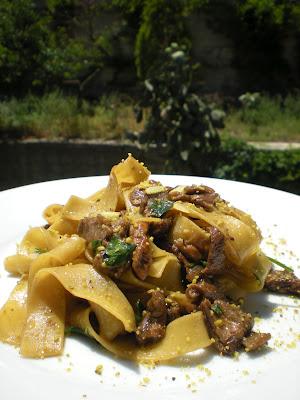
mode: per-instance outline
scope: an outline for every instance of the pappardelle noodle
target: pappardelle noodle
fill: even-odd
[[[5,258],[5,268],[12,274],[20,276],[20,280],[0,311],[0,340],[19,347],[23,357],[41,358],[62,355],[66,333],[76,329],[93,338],[109,351],[123,358],[139,362],[168,360],[193,351],[213,345],[221,354],[231,354],[243,347],[250,352],[266,343],[271,335],[253,332],[253,317],[241,309],[239,300],[248,293],[262,290],[272,264],[260,249],[261,233],[249,215],[229,205],[213,189],[203,185],[169,187],[150,179],[150,171],[130,155],[112,168],[107,186],[86,198],[71,196],[65,205],[53,204],[46,208],[43,215],[47,223],[44,227],[30,228],[17,248],[17,254]]]

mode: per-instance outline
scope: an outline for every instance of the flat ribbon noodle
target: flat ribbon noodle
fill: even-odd
[[[9,256],[5,258],[4,265],[7,271],[13,274],[28,274],[32,263],[38,258],[40,252],[47,252],[52,249],[68,240],[68,238],[60,236],[55,232],[45,229],[41,227],[35,227],[28,230],[20,244],[16,255]]]
[[[262,237],[261,232],[256,223],[249,214],[239,209],[232,206],[229,206],[226,202],[222,201],[224,202],[218,202],[216,206],[218,210],[225,214],[230,215],[240,220],[251,227],[256,233],[257,235],[260,239],[261,241]]]
[[[66,234],[70,235],[76,233],[79,221],[79,220],[92,213],[96,211],[97,207],[95,206],[99,203],[89,201],[73,195],[69,199],[60,212],[58,216],[54,221],[49,230],[58,232],[61,234]]]
[[[152,262],[149,269],[148,276],[146,280],[147,282],[152,284],[163,289],[173,291],[182,291],[183,289],[181,281],[181,267],[177,257],[173,254],[159,248],[152,241],[151,245],[152,249]]]
[[[108,185],[105,190],[99,202],[99,210],[106,211],[117,211],[125,208],[124,198],[123,191],[128,189],[138,184],[148,178],[151,172],[141,163],[136,160],[129,154],[128,158],[112,168],[109,179]]]
[[[64,207],[62,211],[62,217],[69,220],[78,221],[91,213],[94,209],[94,204],[97,204],[84,199],[83,199],[77,196],[72,195],[67,202]]]
[[[130,286],[140,288],[145,290],[159,287],[167,291],[183,291],[181,280],[181,268],[177,258],[173,254],[163,250],[158,247],[153,242],[151,243],[152,255],[152,262],[149,269],[149,274],[145,281],[138,279],[131,270],[127,270],[120,276],[119,281],[129,284]]]
[[[88,335],[92,337],[97,341],[105,348],[111,352],[122,358],[140,362],[151,362],[166,361],[196,350],[207,347],[212,344],[206,329],[202,312],[199,311],[188,315],[183,316],[171,322],[167,327],[165,337],[156,344],[139,347],[133,337],[118,337],[113,341],[109,341],[95,331],[90,322],[90,318],[91,308],[78,308],[70,315],[69,324],[82,329]]]
[[[19,254],[15,254],[17,255],[8,256],[4,261],[4,265],[6,270],[10,273],[16,275],[28,274],[30,269],[30,267],[34,258],[30,256]]]
[[[63,208],[63,205],[57,204],[52,204],[48,206],[47,206],[43,213],[43,216],[48,223],[50,225],[54,223],[56,219],[60,216]]]
[[[249,292],[257,292],[262,290],[264,286],[265,279],[270,270],[272,266],[272,262],[265,256],[265,254],[260,251],[248,258],[242,268],[236,267],[236,270],[241,272],[240,276],[236,275],[235,279],[233,278],[239,287]]]
[[[96,316],[96,317],[101,329],[101,335],[105,337],[105,338],[109,340],[113,340],[116,336],[125,332],[124,327],[124,326],[121,321],[114,316],[114,315],[107,311],[102,307],[96,304],[97,303],[90,302],[91,309],[92,309]]]
[[[99,202],[101,199],[105,190],[105,188],[101,188],[101,189],[91,195],[86,198],[86,200],[90,201]]]
[[[195,223],[188,218],[182,215],[178,215],[176,219],[172,228],[171,235],[172,240],[181,239],[185,240],[187,243],[197,245],[202,244],[209,242],[210,235],[205,230],[200,227]]]
[[[40,255],[31,265],[29,273],[29,289],[36,273],[43,268],[55,267],[67,264],[71,262],[84,253],[85,247],[85,240],[76,235],[74,235],[66,240],[65,242],[46,253]]]
[[[20,348],[20,352],[24,357],[41,358],[59,355],[63,352],[65,323],[66,301],[66,295],[63,286],[50,274],[46,272],[50,269],[41,269],[35,276],[28,299],[27,306],[27,318],[22,337]]]
[[[113,281],[106,276],[99,274],[90,264],[80,264],[76,265],[48,268],[45,268],[36,273],[32,284],[28,301],[28,312],[26,324],[21,344],[21,352],[24,356],[31,357],[43,357],[61,354],[63,346],[65,317],[66,291],[76,297],[87,300],[102,308],[116,319],[121,322],[123,327],[127,332],[131,332],[135,330],[135,318],[133,310],[130,304],[124,295]]]
[[[11,293],[8,299],[1,309],[0,312],[0,340],[7,343],[14,345],[20,345],[23,328],[26,320],[27,310],[27,292],[28,284],[27,277],[23,277],[17,284]]]
[[[225,215],[218,211],[214,211],[208,212],[201,208],[198,208],[192,204],[178,201],[174,203],[173,210],[195,219],[195,223],[201,224],[203,220],[204,223],[218,228],[224,235],[228,239],[225,243],[225,253],[228,259],[236,265],[241,266],[245,261],[245,260],[257,252],[259,248],[260,238],[256,231],[247,224],[237,218],[230,215]]]
[[[52,231],[57,232],[62,235],[71,235],[77,232],[78,222],[78,221],[71,220],[64,218],[60,216],[49,228],[48,230]]]

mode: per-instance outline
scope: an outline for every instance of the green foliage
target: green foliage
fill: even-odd
[[[248,0],[244,1],[239,1],[236,3],[240,3],[238,6],[239,11],[243,16],[251,12],[255,15],[257,19],[261,20],[265,17],[268,16],[274,24],[281,25],[284,20],[286,8],[286,1],[280,2],[273,0]]]
[[[242,18],[247,17],[250,13],[255,17],[258,22],[264,24],[268,21],[268,23],[278,26],[278,27],[286,25],[288,23],[293,23],[296,28],[297,21],[300,16],[300,5],[293,1],[287,0],[237,0],[237,9]]]
[[[104,60],[110,59],[110,51],[111,35],[107,32],[114,27],[109,29],[102,26],[100,33],[97,19],[108,7],[104,2],[73,0],[48,0],[43,4],[36,0],[17,0],[13,1],[3,0],[0,4],[0,75],[2,82],[2,88],[8,93],[16,92],[20,95],[36,88],[44,89],[60,85],[67,79],[80,79],[96,69],[103,66]],[[77,35],[78,30],[83,33]]]
[[[158,55],[170,42],[176,42],[182,45],[191,46],[190,37],[186,25],[187,17],[193,12],[209,2],[206,0],[133,0],[129,1],[121,0],[115,0],[113,3],[126,13],[131,15],[138,14],[135,37],[135,46],[134,53],[137,72],[138,77],[145,78],[150,69],[155,69],[159,61]]]
[[[225,121],[225,127],[224,131],[229,134],[247,140],[270,141],[299,141],[300,137],[300,96],[298,92],[288,94],[285,98],[279,95],[271,96],[255,93],[247,93],[239,97],[241,104],[241,108],[234,108],[230,110]]]
[[[221,150],[217,158],[217,162],[212,165],[212,175],[218,178],[234,180],[259,184],[300,194],[300,149],[281,151],[258,150],[253,147],[248,145],[244,142],[233,139],[222,140]]]
[[[286,51],[286,37],[299,42],[300,14],[300,3],[287,0],[242,0],[228,1],[210,0],[204,11],[211,27],[223,35],[230,38],[235,47],[232,62],[237,71],[240,81],[240,86],[245,90],[256,91],[266,90],[272,93],[280,92],[285,93],[293,87],[299,87],[299,79],[291,70]]]
[[[242,105],[245,109],[254,108],[256,108],[260,100],[260,93],[257,92],[253,93],[248,92],[244,94],[240,96],[239,95],[239,100]]]
[[[157,56],[169,43],[174,42],[188,46],[191,45],[185,23],[186,17],[191,13],[193,9],[203,3],[203,1],[173,0],[153,0],[144,2],[141,18],[142,22],[136,37],[135,52],[135,58],[138,77],[144,77],[151,67],[155,69]]]
[[[121,138],[125,130],[135,130],[140,129],[135,120],[134,114],[132,109],[133,101],[118,95],[103,96],[100,101],[92,105],[83,100],[79,106],[77,98],[73,96],[66,96],[57,90],[41,96],[33,95],[28,95],[21,99],[11,98],[10,100],[0,101],[0,135],[7,136],[11,138],[16,137],[32,136],[40,138],[60,138],[79,137],[89,139],[99,138],[105,140],[115,138]]]
[[[44,48],[49,46],[48,28],[49,18],[44,12],[38,10],[37,6],[33,0],[18,0],[14,1],[4,0],[0,4],[0,74],[3,86],[7,88],[18,85],[24,80],[29,85],[35,85],[40,78],[40,74],[43,74],[43,59],[42,52]]]
[[[0,70],[1,88],[6,95],[17,93],[21,95],[30,91],[40,91],[59,86],[66,80],[83,80],[97,69],[101,69],[105,65],[113,65],[118,69],[123,40],[130,44],[131,53],[126,62],[133,63],[134,59],[138,77],[143,79],[150,73],[157,69],[160,61],[158,54],[172,41],[191,49],[191,40],[187,24],[189,15],[204,12],[214,20],[219,17],[215,13],[215,4],[220,5],[219,0],[102,0],[47,0],[42,2],[37,0],[1,0],[0,5]],[[288,82],[287,67],[284,60],[281,39],[284,32],[289,28],[290,32],[299,31],[300,23],[300,4],[291,1],[263,0],[236,0],[232,2],[224,2],[223,6],[229,17],[225,19],[227,35],[229,25],[237,45],[236,63],[242,71],[245,65],[258,66],[259,72],[248,77],[250,88],[257,88],[265,82],[265,87],[274,87],[274,82],[285,77]],[[106,14],[114,17],[114,22],[104,23]],[[286,88],[283,83],[281,89]]]
[[[0,127],[1,131],[6,133],[13,132],[17,134],[31,134],[35,132],[41,137],[47,134],[50,138],[55,131],[65,131],[66,136],[69,134],[74,135],[77,130],[76,127],[78,120],[76,116],[78,111],[76,99],[71,97],[67,98],[63,98],[59,92],[53,92],[40,98],[36,96],[30,95],[21,101],[14,98],[8,101],[0,103]]]
[[[244,103],[241,112],[241,120],[246,123],[252,126],[257,127],[261,125],[266,125],[272,122],[274,116],[279,114],[281,111],[281,96],[274,96],[271,98],[267,96],[256,96],[256,99],[251,104],[247,103],[248,104]]]
[[[289,93],[285,98],[283,101],[283,108],[284,112],[288,117],[292,118],[297,116],[300,120],[300,93],[299,91],[295,93]],[[299,139],[300,137],[300,126],[299,127]],[[300,125],[300,121],[299,122],[299,126]]]
[[[149,109],[149,114],[144,131],[139,139],[148,146],[154,144],[166,143],[168,158],[167,170],[174,172],[182,171],[182,168],[190,168],[195,154],[210,154],[218,148],[219,138],[216,127],[220,127],[224,114],[213,106],[205,103],[192,89],[192,79],[195,66],[191,62],[186,47],[173,42],[160,56],[160,67],[144,83],[144,97],[140,104],[140,108],[138,114],[139,119],[143,108]]]

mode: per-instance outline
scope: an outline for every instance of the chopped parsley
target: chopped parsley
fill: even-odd
[[[150,211],[150,215],[153,217],[160,217],[168,211],[173,207],[173,202],[168,200],[156,199],[150,199],[148,203],[148,207]]]
[[[199,260],[198,262],[194,262],[189,264],[189,268],[194,269],[192,268],[198,267],[205,268],[207,264],[207,261],[203,260]]]
[[[254,272],[253,271],[253,275],[260,285],[262,283],[261,280],[260,276],[256,273]]]
[[[39,248],[35,248],[34,251],[34,252],[38,254],[42,254],[48,252],[48,249]]]
[[[203,268],[205,268],[207,265],[207,261],[203,260],[201,260],[196,264]]]
[[[223,312],[223,311],[220,305],[219,304],[215,304],[213,305],[212,305],[211,309],[216,315],[220,316]]]
[[[290,267],[275,259],[271,257],[267,256],[268,259],[275,264],[290,272],[293,272],[293,269]]]
[[[127,261],[131,255],[136,246],[133,244],[127,243],[116,236],[114,236],[110,241],[107,246],[104,253],[103,258],[106,264],[110,267],[115,267]]]
[[[143,304],[141,300],[139,298],[136,303],[135,310],[135,315],[136,323],[139,324],[142,320],[143,316],[142,316],[144,309],[145,309]]]
[[[72,326],[68,326],[70,327],[65,328],[65,334],[78,334],[88,336],[87,332],[86,332],[80,328],[78,327]]]
[[[92,240],[91,245],[93,253],[93,255],[96,255],[97,251],[97,249],[101,244],[102,246],[102,241],[100,240]]]

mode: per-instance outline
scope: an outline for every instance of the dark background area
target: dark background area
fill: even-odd
[[[299,1],[275,0],[51,0],[0,0],[0,190],[30,183],[61,178],[108,173],[111,166],[125,156],[128,149],[151,166],[154,172],[202,175],[262,184],[296,193],[300,193],[300,150],[297,146],[287,150],[280,144],[275,150],[262,150],[249,146],[249,141],[300,142],[300,5]],[[166,169],[165,160],[174,163]]]

